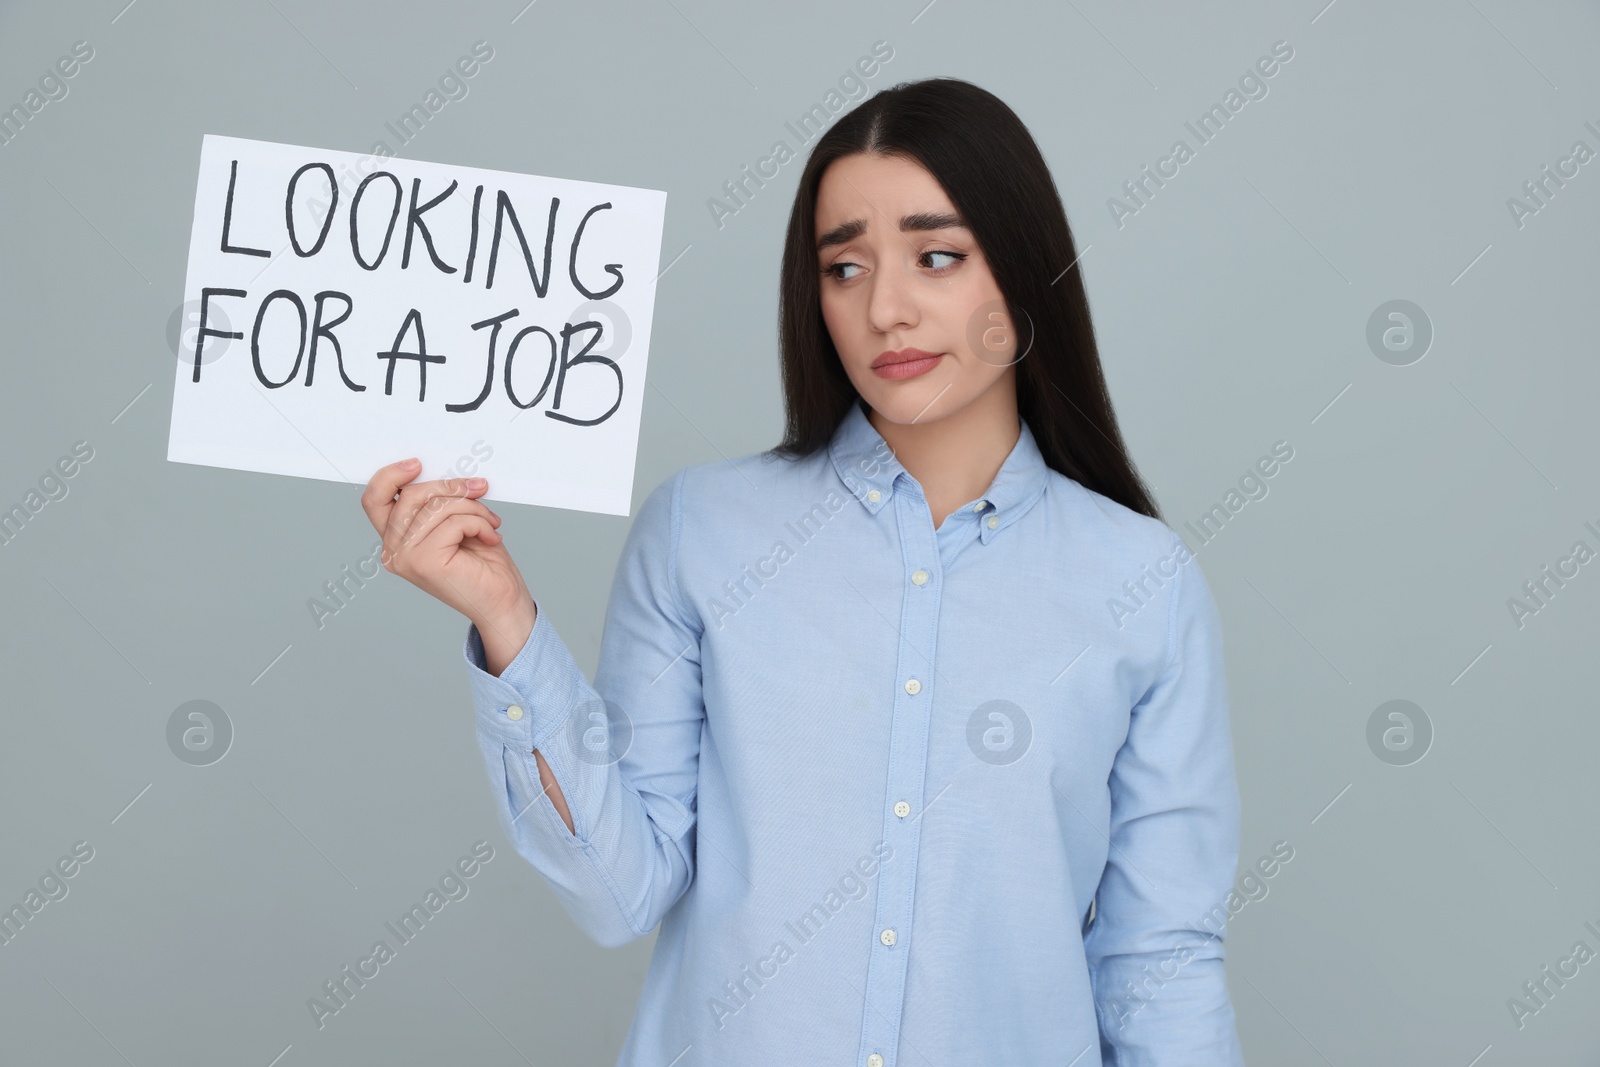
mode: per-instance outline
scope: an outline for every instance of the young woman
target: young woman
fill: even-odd
[[[621,1064],[1068,1065],[1241,1065],[1223,964],[1223,922],[1237,858],[1239,816],[1218,610],[1183,541],[1164,523],[1129,459],[1107,395],[1071,233],[1042,155],[1016,114],[990,93],[957,79],[903,83],[870,98],[821,136],[799,180],[782,265],[781,332],[787,437],[769,452],[682,469],[646,495],[621,552],[592,686],[508,556],[482,481],[410,483],[417,468],[396,463],[373,476],[362,505],[385,540],[386,567],[463,613],[479,740],[506,834],[594,941],[613,947],[661,929]]]

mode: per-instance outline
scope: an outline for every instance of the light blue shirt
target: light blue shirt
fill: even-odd
[[[1218,609],[1197,563],[1174,531],[1048,468],[1027,425],[988,490],[935,525],[922,490],[855,404],[826,448],[800,461],[764,454],[690,466],[660,483],[641,504],[621,551],[592,686],[541,606],[528,642],[499,678],[488,674],[475,627],[466,642],[479,739],[504,831],[581,929],[602,946],[617,946],[661,929],[619,1065],[633,1067],[747,1064],[949,1067],[1238,1067],[1242,1062],[1223,966],[1224,923],[1238,855],[1239,814]],[[543,753],[572,813],[574,834],[540,788],[533,748]]]

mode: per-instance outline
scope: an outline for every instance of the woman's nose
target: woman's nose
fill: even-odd
[[[911,280],[897,264],[876,270],[870,280],[871,288],[868,311],[870,324],[879,332],[888,333],[899,327],[914,326],[918,318]]]

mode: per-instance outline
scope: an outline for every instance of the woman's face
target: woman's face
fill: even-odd
[[[928,423],[957,413],[996,387],[1015,389],[1014,355],[1016,340],[1002,294],[977,243],[935,178],[921,164],[905,158],[857,154],[836,159],[823,173],[816,208],[821,312],[849,380],[874,411],[894,424]],[[894,359],[919,352],[929,356],[895,366]]]

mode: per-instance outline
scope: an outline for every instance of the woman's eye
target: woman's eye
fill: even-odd
[[[942,250],[931,250],[918,256],[918,263],[924,263],[934,274],[943,274],[954,268],[955,264],[966,258],[966,254]],[[822,269],[822,273],[830,276],[841,282],[850,281],[856,275],[844,273],[850,270],[860,271],[862,268],[857,264],[841,261]],[[951,262],[932,262],[933,257],[943,257]]]

